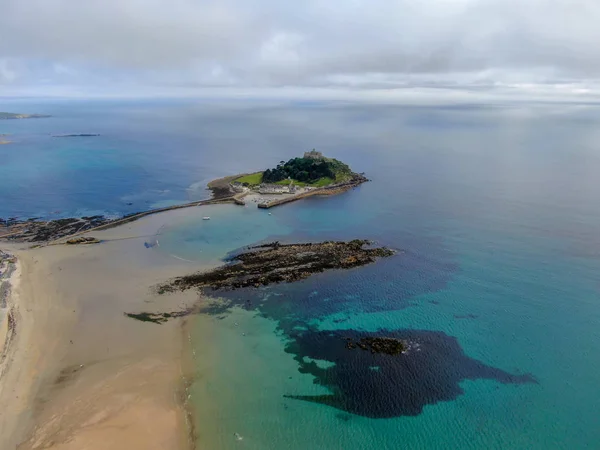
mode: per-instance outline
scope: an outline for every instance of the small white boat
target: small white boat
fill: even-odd
[[[272,213],[268,213],[268,215],[272,215]]]
[[[210,217],[206,216],[202,218],[204,219],[202,220],[210,220]]]

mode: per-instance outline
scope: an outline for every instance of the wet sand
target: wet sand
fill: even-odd
[[[198,294],[193,292],[157,297],[149,288],[156,283],[175,275],[202,268],[196,263],[187,263],[170,258],[143,246],[144,242],[168,221],[177,219],[177,212],[152,216],[111,230],[93,233],[94,237],[107,240],[101,244],[74,246],[59,245],[23,250],[14,245],[0,245],[18,257],[18,271],[13,274],[14,286],[10,299],[16,310],[16,336],[3,363],[0,384],[0,446],[1,450],[24,449],[187,449],[193,446],[185,408],[188,358],[185,318],[160,325],[136,321],[125,316],[123,312],[175,310],[198,302]]]

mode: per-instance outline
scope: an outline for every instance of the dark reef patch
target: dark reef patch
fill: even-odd
[[[425,406],[444,401],[451,401],[463,394],[462,380],[490,379],[505,384],[538,383],[530,374],[514,374],[487,365],[466,355],[455,338],[442,332],[404,329],[373,332],[354,330],[315,331],[322,320],[340,324],[358,314],[387,312],[406,308],[414,296],[442,289],[457,269],[450,255],[441,251],[434,256],[421,251],[403,251],[400,258],[385,258],[392,253],[387,248],[375,249],[364,248],[366,241],[336,242],[317,244],[283,244],[276,242],[232,252],[227,259],[230,263],[213,271],[174,279],[157,287],[159,292],[197,288],[214,301],[202,304],[201,312],[222,319],[233,306],[253,311],[264,317],[277,321],[280,334],[286,339],[286,352],[294,356],[300,373],[314,377],[314,382],[329,389],[332,394],[320,395],[288,395],[290,399],[307,401],[337,408],[340,412],[340,421],[345,421],[356,415],[372,418],[385,418],[419,415]],[[166,318],[157,313],[138,318],[162,323]],[[325,269],[356,267],[360,270],[320,270]],[[330,361],[330,365],[317,364],[317,361]]]
[[[369,351],[373,354],[380,353],[390,355],[399,355],[408,349],[408,342],[399,339],[388,337],[370,337],[363,337],[356,341],[349,337],[346,338],[346,348],[350,350],[357,349],[365,351]]]
[[[315,377],[315,382],[330,389],[333,394],[316,396],[289,395],[285,397],[328,405],[349,413],[372,418],[388,418],[400,416],[414,416],[420,414],[426,405],[455,399],[464,392],[459,384],[464,380],[489,379],[505,384],[538,383],[531,374],[512,374],[485,364],[465,355],[456,338],[441,332],[422,330],[383,330],[376,333],[367,333],[354,330],[307,332],[296,334],[286,347],[286,352],[294,354],[301,373],[310,374]],[[407,350],[401,355],[390,355],[365,351],[347,351],[346,342],[379,337],[393,338],[407,343]],[[332,361],[335,365],[327,368],[319,367],[314,359]]]
[[[464,314],[454,315],[453,317],[456,319],[476,319],[480,316],[470,313],[468,314]]]

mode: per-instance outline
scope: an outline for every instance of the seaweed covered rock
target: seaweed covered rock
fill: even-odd
[[[97,215],[93,216],[77,218],[68,218],[46,221],[39,220],[35,218],[24,220],[20,220],[16,218],[0,219],[0,239],[7,239],[22,242],[46,242],[69,236],[104,225],[111,223],[115,220],[106,217]]]
[[[158,293],[163,293],[184,290],[192,288],[228,289],[230,290],[249,287],[257,287],[284,282],[289,283],[307,278],[313,274],[333,269],[347,269],[372,263],[378,258],[389,257],[395,252],[385,247],[377,248],[366,247],[371,243],[365,240],[353,240],[348,242],[338,241],[329,241],[318,243],[284,244],[277,242],[255,246],[231,258],[230,263],[207,272],[201,272],[175,278],[157,286]]]

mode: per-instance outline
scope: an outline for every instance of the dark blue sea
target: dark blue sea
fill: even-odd
[[[265,168],[314,148],[365,173],[372,181],[337,197],[312,198],[267,211],[230,205],[207,206],[210,222],[191,218],[165,230],[158,251],[195,261],[215,261],[248,244],[274,239],[285,242],[365,238],[398,250],[395,256],[366,267],[318,275],[299,283],[231,293],[209,313],[198,316],[192,337],[198,373],[191,390],[199,442],[212,449],[600,449],[600,110],[592,105],[536,104],[424,106],[244,100],[130,101],[63,101],[15,100],[0,103],[1,111],[53,114],[51,119],[0,121],[0,134],[13,143],[0,146],[0,217],[60,217],[96,214],[121,215],[145,209],[209,197],[204,185],[213,178]],[[345,337],[394,336],[410,342],[408,353],[396,358],[345,349]],[[100,133],[99,137],[52,137],[71,133]]]

